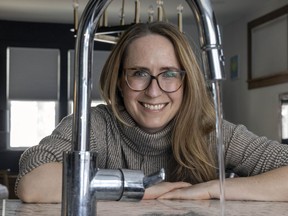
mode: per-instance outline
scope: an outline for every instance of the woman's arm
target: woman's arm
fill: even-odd
[[[286,166],[261,174],[249,177],[243,177],[228,179],[226,179],[225,184],[225,199],[230,200],[246,200],[269,201],[288,201],[288,166]],[[177,187],[178,183],[174,183],[176,187],[169,185],[169,187],[164,187],[160,184],[152,187],[146,190],[145,194],[144,199],[149,199],[151,193],[155,193],[153,195],[154,198],[163,199],[220,199],[219,185],[219,181],[217,180],[207,182],[198,184],[187,187],[186,186],[181,188]]]
[[[61,202],[62,190],[62,163],[52,162],[54,163],[50,163],[44,164],[36,168],[21,178],[18,184],[17,190],[17,194],[20,199],[24,202],[31,203],[57,203]]]
[[[288,165],[283,167],[279,168],[257,175],[249,177],[245,177],[232,179],[227,179],[226,184],[226,195],[227,199],[232,200],[247,200],[270,201],[288,201],[288,181],[287,183],[288,175]],[[219,199],[219,192],[217,192],[214,197]]]

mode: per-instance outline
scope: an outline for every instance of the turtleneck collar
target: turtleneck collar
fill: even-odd
[[[165,128],[160,131],[156,133],[148,133],[139,127],[138,127],[136,123],[126,110],[122,110],[121,113],[122,117],[130,126],[125,125],[119,122],[117,123],[121,134],[127,145],[135,151],[142,155],[157,155],[162,154],[170,150],[171,150],[171,139],[172,135],[173,121],[170,122]]]

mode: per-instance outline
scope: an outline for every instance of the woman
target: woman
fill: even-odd
[[[142,169],[146,175],[153,173],[164,166],[167,176],[166,182],[154,186],[146,190],[144,199],[208,199],[219,198],[219,184],[217,178],[217,167],[215,149],[215,115],[210,95],[194,55],[184,35],[178,31],[176,27],[167,23],[158,22],[149,24],[138,24],[126,31],[112,51],[103,69],[101,79],[101,91],[107,105],[100,105],[91,110],[91,151],[99,152],[99,168],[115,168]],[[233,179],[226,179],[226,199],[288,201],[288,170],[286,166],[288,162],[288,146],[271,141],[263,137],[258,137],[250,132],[243,126],[236,126],[224,120],[223,129],[226,167],[241,177]],[[19,198],[26,202],[61,202],[62,152],[71,150],[71,139],[72,117],[68,116],[60,123],[50,136],[43,139],[40,144],[25,151],[20,160],[20,169],[16,189]]]

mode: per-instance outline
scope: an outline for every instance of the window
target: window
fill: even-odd
[[[57,123],[58,115],[59,75],[59,67],[60,65],[59,50],[55,49],[12,47],[7,47],[7,97],[9,113],[9,136],[8,149],[19,149],[37,145],[41,139],[51,133]]]
[[[23,148],[32,146],[37,145],[42,138],[50,134],[55,127],[56,121],[57,109],[56,102],[38,101],[19,101],[11,100],[9,106],[10,104],[10,148]]]
[[[280,95],[280,105],[281,123],[281,139],[282,143],[284,143],[288,144],[288,93],[285,93]]]

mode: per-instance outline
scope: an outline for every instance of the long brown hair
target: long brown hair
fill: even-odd
[[[101,92],[103,97],[107,104],[111,106],[116,117],[121,121],[125,123],[121,117],[119,107],[123,107],[122,97],[117,85],[118,80],[122,74],[122,65],[125,59],[127,48],[132,41],[149,34],[157,34],[165,37],[170,40],[174,47],[176,55],[182,69],[186,71],[186,75],[184,81],[184,88],[183,101],[179,110],[175,118],[175,123],[172,136],[172,146],[174,157],[177,162],[177,166],[174,172],[175,180],[197,183],[210,180],[216,178],[216,161],[214,151],[208,144],[207,139],[207,135],[214,129],[215,121],[215,114],[211,97],[205,82],[204,77],[198,64],[195,56],[187,39],[174,25],[164,22],[155,22],[144,24],[136,24],[125,32],[113,49],[107,61],[104,66],[100,79]]]

